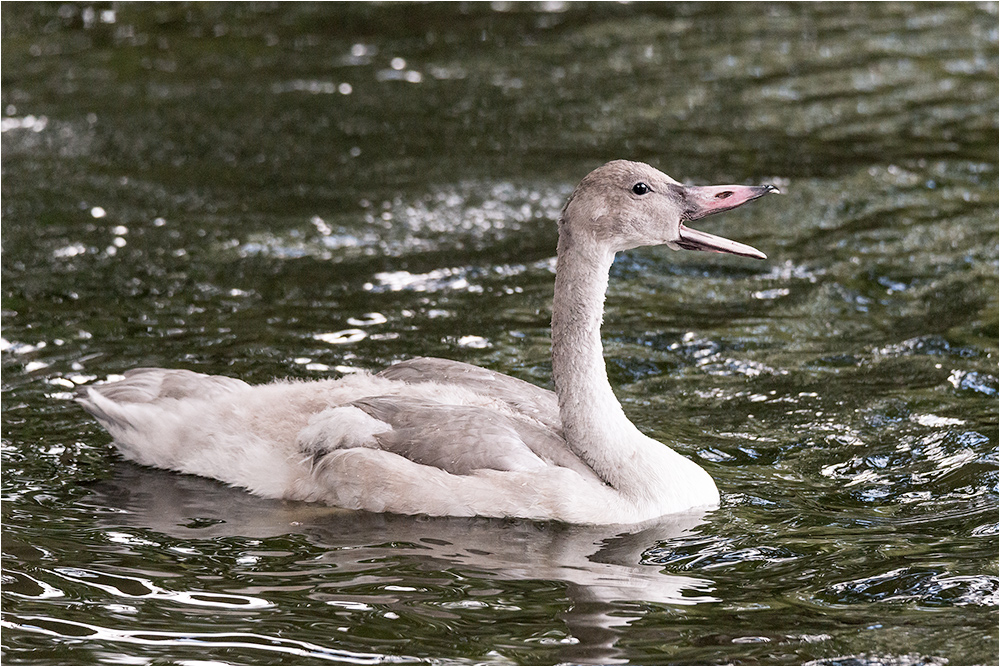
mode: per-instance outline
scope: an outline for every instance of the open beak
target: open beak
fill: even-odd
[[[683,222],[697,220],[710,215],[735,208],[770,193],[780,193],[777,187],[771,185],[757,186],[725,185],[721,186],[689,186],[685,187],[687,206],[679,230],[680,238],[675,244],[683,249],[733,254],[760,259],[766,259],[766,255],[753,247],[704,232],[686,227]]]

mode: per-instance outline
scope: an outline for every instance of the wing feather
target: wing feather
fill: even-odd
[[[380,372],[377,376],[412,384],[425,382],[460,386],[505,403],[513,410],[546,426],[561,437],[562,430],[557,399],[554,393],[525,381],[458,361],[428,357],[420,357],[396,363]]]
[[[454,474],[470,474],[476,470],[530,471],[544,468],[546,464],[524,443],[510,419],[496,411],[476,406],[443,405],[427,401],[404,399],[398,396],[366,398],[351,404],[377,420],[391,425],[393,429],[374,435],[381,449],[401,455],[414,462],[442,469]]]
[[[381,448],[398,454],[416,462],[437,467],[456,474],[468,474],[476,470],[531,471],[550,466],[567,468],[598,482],[598,475],[569,449],[561,435],[546,427],[515,413],[504,413],[488,407],[461,405],[449,405],[397,396],[364,398],[351,404],[381,422],[391,425],[392,430],[377,434],[375,438]]]

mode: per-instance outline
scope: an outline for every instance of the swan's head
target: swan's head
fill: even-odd
[[[590,173],[581,181],[565,206],[560,222],[560,233],[588,237],[615,251],[650,245],[666,245],[672,248],[727,253],[762,259],[767,257],[753,247],[687,227],[685,223],[736,207],[769,193],[780,191],[771,185],[757,186],[730,185],[716,186],[685,186],[647,164],[616,159]]]

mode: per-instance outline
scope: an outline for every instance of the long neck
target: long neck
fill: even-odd
[[[613,487],[622,490],[634,483],[638,450],[648,446],[648,441],[626,417],[608,381],[600,333],[606,289],[614,252],[589,239],[577,239],[564,228],[559,238],[552,323],[552,368],[564,435],[571,449],[592,467],[597,474]]]

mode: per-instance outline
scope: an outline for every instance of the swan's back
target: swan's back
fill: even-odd
[[[491,396],[508,404],[515,412],[537,420],[554,431],[561,434],[558,403],[554,393],[522,380],[470,364],[432,357],[420,357],[396,363],[378,373],[379,377],[401,381],[411,384],[424,382],[465,387],[483,395]]]

